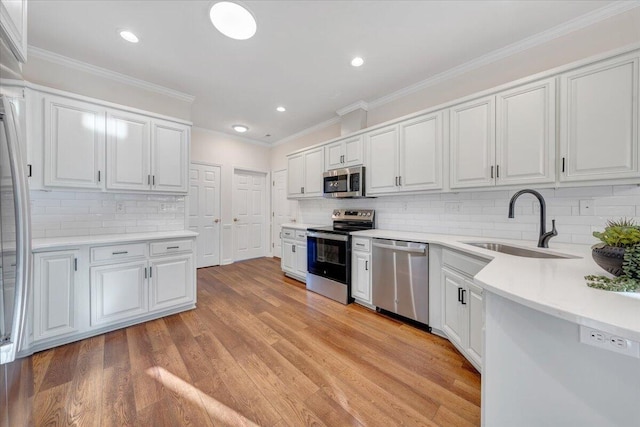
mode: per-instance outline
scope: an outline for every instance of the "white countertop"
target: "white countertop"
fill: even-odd
[[[536,242],[518,241],[480,237],[459,236],[376,229],[352,233],[359,236],[422,242],[435,244],[465,252],[491,260],[489,264],[474,277],[475,282],[486,290],[526,306],[559,318],[598,329],[629,339],[640,341],[640,293],[620,293],[594,289],[587,286],[584,276],[590,274],[611,276],[599,267],[592,259],[590,246],[555,243],[550,241],[551,249],[536,249]],[[573,259],[548,259],[530,258],[508,255],[467,245],[460,242],[484,242],[482,241],[501,242],[536,250],[580,257]]]
[[[114,243],[123,243],[165,239],[188,238],[193,238],[197,237],[198,233],[188,230],[182,230],[178,231],[155,232],[122,234],[116,234],[100,235],[51,238],[32,239],[32,252],[39,252],[62,249],[86,245],[100,245]]]
[[[289,223],[283,223],[282,226],[284,228],[288,228],[300,230],[305,230],[308,228],[323,226],[329,225],[331,224],[320,225],[316,224],[312,224],[296,223],[291,222]]]

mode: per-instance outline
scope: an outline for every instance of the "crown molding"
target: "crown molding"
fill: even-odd
[[[338,116],[343,116],[359,109],[361,109],[365,111],[368,111],[369,106],[368,105],[365,101],[361,100],[354,103],[344,107],[338,110],[336,110],[336,114],[340,115]]]
[[[291,141],[303,136],[328,127],[335,124],[339,123],[342,119],[339,117],[335,117],[330,119],[310,127],[282,139],[270,145],[273,146],[277,146]]]
[[[191,103],[195,100],[194,96],[136,78],[104,68],[93,65],[74,59],[43,49],[29,45],[28,48],[28,56],[37,58],[101,77],[146,90],[177,99],[184,102]]]
[[[636,8],[640,6],[640,1],[634,0],[632,1],[617,1],[564,23],[482,56],[441,73],[428,78],[422,81],[371,101],[367,104],[373,109],[421,90],[435,85],[481,67],[540,45],[573,32],[597,23],[614,16]]]
[[[192,134],[194,130],[201,131],[207,133],[216,135],[221,137],[230,138],[237,141],[250,144],[257,145],[265,147],[271,147],[271,144],[265,142],[231,134],[210,129],[200,127],[196,126],[192,126]]]

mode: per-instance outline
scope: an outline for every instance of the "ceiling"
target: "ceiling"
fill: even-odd
[[[251,129],[243,136],[262,142],[275,142],[337,116],[335,111],[361,100],[369,102],[409,86],[608,5],[611,1],[242,1],[257,19],[258,31],[252,39],[240,42],[221,35],[209,22],[208,10],[215,1],[100,1],[96,0],[72,1],[29,1],[29,45],[195,96],[191,118],[195,126],[232,134],[231,124],[244,123]],[[132,29],[141,38],[138,44],[127,43],[119,37],[118,30]],[[366,63],[358,69],[349,65],[353,56],[362,56]],[[288,109],[283,114],[275,110],[280,104]]]

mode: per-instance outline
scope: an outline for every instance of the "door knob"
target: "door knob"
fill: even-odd
[[[214,222],[214,223],[218,223],[219,221],[219,219],[215,219]]]
[[[237,218],[233,218],[233,221],[236,222],[239,220]]]

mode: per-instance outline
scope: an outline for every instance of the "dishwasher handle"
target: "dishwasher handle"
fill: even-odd
[[[390,245],[378,243],[373,243],[374,247],[391,250],[399,252],[403,252],[419,254],[426,254],[427,245],[425,245],[415,248],[406,247]]]

